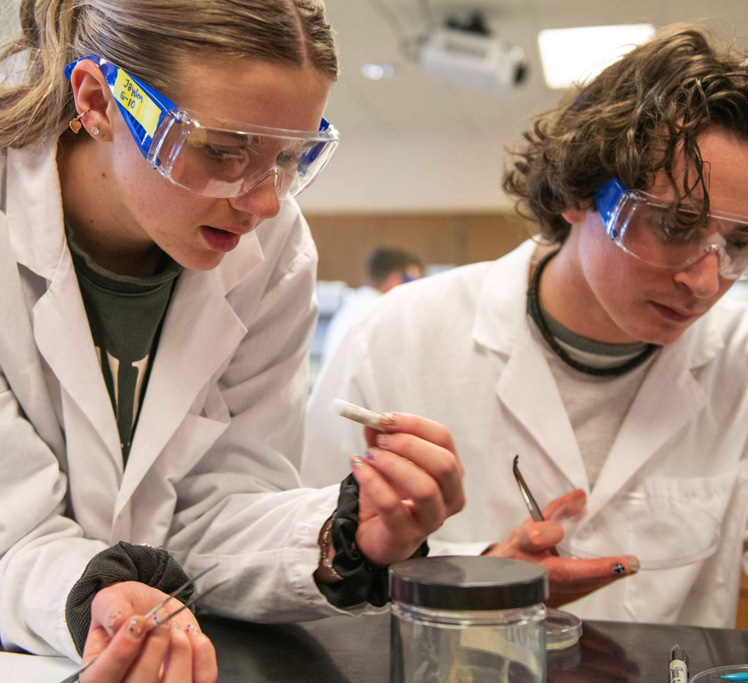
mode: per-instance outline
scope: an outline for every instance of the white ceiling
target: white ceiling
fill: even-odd
[[[338,36],[342,73],[330,97],[326,115],[341,131],[341,144],[335,158],[313,186],[299,200],[307,211],[490,211],[511,206],[500,189],[505,147],[515,142],[534,114],[551,107],[562,94],[544,86],[536,36],[543,28],[650,22],[658,26],[680,21],[702,20],[726,38],[748,38],[748,0],[326,0],[328,17]],[[403,40],[417,39],[427,28],[425,8],[430,8],[434,24],[441,25],[447,16],[477,8],[484,12],[495,35],[523,48],[531,65],[527,83],[500,97],[433,82],[401,47]],[[361,66],[366,63],[393,63],[396,74],[390,80],[372,81],[361,77]],[[0,0],[0,36],[9,33],[16,22],[18,0]]]
[[[684,20],[703,19],[726,35],[748,35],[748,0],[541,0],[326,0],[328,17],[337,33],[342,67],[341,78],[331,97],[328,112],[342,130],[370,134],[410,133],[427,131],[480,133],[496,127],[516,127],[517,120],[534,111],[553,104],[559,94],[544,85],[536,35],[544,28],[630,23],[652,23],[657,26]],[[524,48],[531,65],[527,82],[505,97],[495,97],[438,83],[429,79],[415,61],[409,60],[392,25],[395,20],[406,37],[413,39],[427,32],[423,6],[430,6],[433,18],[439,24],[448,16],[473,8],[482,9],[497,37]],[[366,63],[392,63],[397,71],[392,79],[373,81],[361,77],[361,66]]]
[[[748,0],[509,0],[326,0],[329,21],[337,32],[342,68],[341,77],[330,98],[326,115],[341,131],[341,146],[333,162],[301,201],[304,208],[318,210],[491,210],[509,205],[499,188],[505,146],[514,142],[534,114],[551,107],[562,94],[544,86],[536,35],[545,28],[648,22],[660,26],[674,22],[700,20],[727,38],[748,36]],[[432,81],[402,47],[403,40],[415,39],[427,30],[425,7],[429,6],[435,23],[441,26],[446,16],[472,9],[483,10],[496,36],[522,47],[531,65],[527,82],[503,96],[494,96]],[[366,63],[389,63],[395,65],[395,77],[375,82],[361,77],[361,66]]]

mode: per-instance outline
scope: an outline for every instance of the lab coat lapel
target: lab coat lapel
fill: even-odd
[[[538,444],[572,486],[588,490],[588,480],[575,436],[554,378],[542,351],[528,329],[512,352],[497,384],[497,394],[499,399],[521,424],[526,431]]]
[[[115,517],[120,513],[138,485],[182,422],[202,389],[234,352],[247,330],[226,299],[226,290],[236,284],[229,268],[222,268],[207,272],[185,271],[179,278],[164,323],[124,476],[115,507]],[[254,234],[243,238],[248,244],[244,246],[255,252],[251,263],[243,262],[241,277],[246,277],[250,268],[262,260],[262,252]]]
[[[44,149],[8,150],[7,194],[6,205],[9,238],[16,262],[49,282],[48,288],[32,308],[34,335],[39,350],[60,382],[62,392],[70,397],[93,427],[107,453],[121,473],[121,450],[114,414],[92,342],[86,315],[69,251],[66,246],[59,180],[55,158],[56,144]],[[29,202],[27,197],[36,197],[35,201]],[[91,458],[89,452],[81,455]],[[78,454],[70,452],[69,458]]]
[[[534,241],[527,241],[517,249],[494,264],[480,293],[473,333],[474,341],[507,358],[496,387],[498,400],[519,422],[528,435],[533,438],[572,486],[588,489],[588,481],[577,443],[555,381],[541,349],[533,338],[527,321],[526,300],[530,264],[537,245]]]
[[[70,396],[93,426],[118,471],[122,471],[121,447],[113,409],[92,341],[88,321],[82,301],[70,255],[66,252],[62,258],[54,278],[47,291],[39,300],[33,310],[34,334],[38,348],[60,383],[62,390]],[[87,458],[91,457],[91,452],[79,454]],[[69,457],[76,455],[69,452]]]
[[[628,484],[631,479],[664,444],[693,419],[708,402],[707,394],[693,375],[693,370],[707,362],[723,349],[723,342],[716,328],[708,317],[697,322],[680,340],[660,350],[661,357],[655,360],[629,410],[588,502],[588,513],[591,517]]]

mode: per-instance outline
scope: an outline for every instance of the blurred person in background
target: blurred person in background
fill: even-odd
[[[366,263],[366,279],[365,284],[349,293],[330,321],[325,337],[322,355],[322,367],[329,362],[350,327],[356,322],[367,315],[381,296],[395,287],[422,278],[424,273],[422,261],[416,256],[404,250],[391,248],[377,248],[370,253]]]

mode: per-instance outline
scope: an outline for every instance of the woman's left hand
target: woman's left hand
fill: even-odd
[[[429,535],[439,528],[447,518],[463,509],[465,501],[462,485],[463,467],[457,455],[449,430],[440,424],[415,415],[403,413],[386,413],[382,421],[384,432],[367,427],[365,433],[369,447],[366,456],[353,456],[352,461],[353,474],[359,484],[359,524],[356,536],[357,546],[370,562],[381,565],[388,565],[409,558]]]

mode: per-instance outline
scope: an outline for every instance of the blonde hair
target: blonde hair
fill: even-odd
[[[338,63],[332,30],[325,19],[323,0],[20,0],[21,33],[0,52],[0,66],[6,66],[15,55],[28,52],[28,68],[20,84],[0,83],[0,147],[23,147],[48,138],[59,136],[76,113],[70,85],[64,76],[64,65],[91,52],[107,59],[160,90],[177,88],[176,69],[181,59],[191,55],[209,53],[295,66],[312,66],[331,80],[337,79]]]

